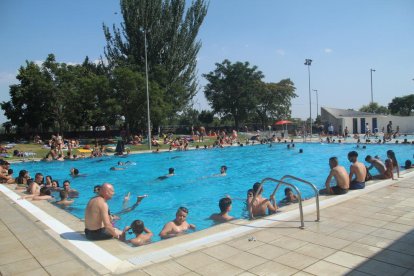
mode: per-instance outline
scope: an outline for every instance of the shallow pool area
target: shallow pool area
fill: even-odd
[[[107,182],[114,184],[116,193],[113,199],[108,202],[113,213],[122,209],[123,198],[127,192],[131,192],[130,206],[138,195],[145,194],[149,195],[136,210],[121,216],[121,220],[116,222],[116,226],[121,229],[135,219],[140,219],[155,233],[154,240],[158,239],[157,235],[166,222],[174,218],[176,209],[182,205],[190,210],[188,221],[197,225],[197,230],[206,229],[213,224],[208,218],[211,213],[218,212],[218,200],[228,194],[234,199],[232,215],[238,218],[244,217],[244,203],[247,189],[251,188],[253,183],[267,177],[280,178],[284,175],[291,174],[307,180],[322,188],[329,170],[328,157],[337,156],[341,165],[349,169],[349,163],[346,157],[350,150],[357,150],[362,161],[366,155],[379,155],[384,161],[387,149],[393,149],[401,165],[407,159],[413,159],[413,148],[409,145],[367,145],[367,149],[357,148],[355,144],[296,144],[294,148],[287,150],[287,144],[280,144],[237,147],[230,147],[223,149],[195,150],[186,152],[167,152],[156,154],[136,154],[124,158],[116,157],[109,157],[68,162],[29,162],[12,165],[16,173],[21,169],[29,169],[31,177],[37,172],[52,176],[62,184],[64,179],[70,179],[72,187],[78,190],[81,195],[67,211],[82,219],[86,204],[93,195],[93,186]],[[109,168],[116,165],[118,161],[124,162],[129,161],[134,163],[119,171],[110,171]],[[176,175],[161,181],[156,178],[167,173],[169,166],[175,168]],[[85,177],[70,178],[69,171],[73,167],[78,168]],[[309,188],[295,182],[305,197],[311,197],[313,192]],[[221,165],[226,165],[228,169],[227,176],[217,176]],[[274,190],[274,184],[265,184],[265,197]],[[276,197],[279,202],[283,197],[283,188]],[[305,151],[302,155],[298,153],[300,147]]]

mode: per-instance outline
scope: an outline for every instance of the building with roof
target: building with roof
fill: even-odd
[[[365,133],[368,126],[372,132],[383,132],[386,128],[388,123],[392,122],[393,129],[395,132],[398,126],[400,133],[406,133],[410,134],[414,133],[414,116],[399,116],[378,114],[358,111],[350,109],[342,109],[321,107],[321,119],[325,126],[332,124],[336,133],[337,132],[342,134],[346,126],[351,134],[360,133]]]

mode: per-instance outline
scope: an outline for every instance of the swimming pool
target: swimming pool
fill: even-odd
[[[136,195],[149,194],[135,211],[122,215],[116,226],[121,229],[136,219],[144,220],[146,226],[154,232],[154,241],[158,240],[158,234],[166,222],[174,218],[177,207],[184,206],[189,209],[188,221],[196,225],[198,231],[209,227],[214,224],[207,219],[211,213],[218,212],[218,200],[227,194],[233,198],[233,208],[231,215],[239,218],[244,216],[244,203],[247,189],[251,188],[253,183],[267,177],[279,178],[289,173],[314,183],[320,189],[323,185],[329,170],[328,157],[337,156],[341,165],[349,169],[349,163],[346,157],[349,151],[358,150],[361,161],[368,155],[379,155],[384,161],[387,149],[393,149],[401,165],[407,159],[413,159],[413,147],[409,145],[367,145],[367,149],[356,148],[355,144],[298,144],[289,150],[283,142],[279,144],[238,147],[230,147],[222,149],[196,150],[185,152],[168,152],[156,154],[141,154],[131,155],[125,158],[117,157],[110,157],[63,162],[33,162],[14,164],[12,167],[17,174],[20,169],[29,169],[32,178],[37,171],[52,176],[62,184],[64,179],[70,179],[72,187],[78,190],[81,195],[67,211],[82,219],[88,201],[93,195],[93,186],[107,182],[114,184],[116,194],[109,202],[112,213],[121,210],[124,195],[129,191],[131,195],[129,205],[134,204]],[[110,167],[115,166],[118,161],[130,161],[136,163],[120,171],[109,171]],[[156,180],[159,176],[167,174],[169,167],[174,167],[177,175],[162,181]],[[70,178],[69,173],[71,167],[77,167],[86,177]],[[312,190],[308,187],[295,182],[306,198],[312,196]],[[219,173],[221,164],[229,168],[226,177],[212,176]],[[275,182],[264,186],[266,197],[274,188]],[[276,196],[277,202],[283,198],[283,188]],[[302,155],[298,153],[300,147],[305,151]]]

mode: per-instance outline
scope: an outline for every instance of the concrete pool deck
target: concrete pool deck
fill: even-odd
[[[316,217],[313,199],[308,201],[305,207],[305,229],[301,230],[296,205],[281,213],[251,222],[241,221],[231,224],[222,225],[181,237],[138,248],[131,248],[114,240],[95,243],[82,241],[79,237],[84,223],[64,211],[51,206],[46,202],[34,202],[34,206],[63,221],[74,233],[58,232],[48,227],[49,220],[40,220],[34,216],[35,208],[28,205],[30,212],[4,193],[0,193],[0,271],[1,275],[109,275],[113,274],[148,275],[334,275],[342,274],[359,275],[414,275],[414,171],[402,175],[398,181],[386,180],[369,185],[365,190],[351,192],[344,196],[328,197],[321,198],[321,222],[314,222]],[[116,258],[119,262],[116,267],[106,266],[99,263],[99,256],[88,255],[77,246],[76,242],[96,245]]]

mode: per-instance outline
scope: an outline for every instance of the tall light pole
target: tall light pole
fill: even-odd
[[[148,72],[147,51],[147,42],[146,31],[144,28],[144,34],[145,52],[145,61],[146,79],[146,87],[147,105],[147,115],[148,123],[147,121],[148,127],[148,140],[149,150],[151,150],[151,141],[152,139],[151,134],[150,115],[149,93]]]
[[[310,72],[310,68],[312,61],[311,59],[305,59],[305,61],[304,65],[307,65],[308,67],[308,71],[309,89],[309,97],[310,115],[310,135],[312,141],[312,121],[311,104],[311,85]]]
[[[315,93],[316,91],[316,102],[317,114],[317,118],[319,115],[318,110],[319,112],[318,103],[318,90],[314,89],[313,90]]]
[[[371,105],[373,102],[373,85],[372,76],[372,72],[375,72],[376,70],[371,68],[370,70],[371,82]]]

